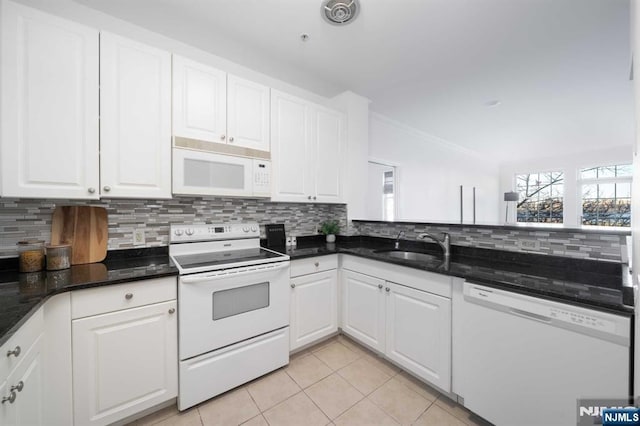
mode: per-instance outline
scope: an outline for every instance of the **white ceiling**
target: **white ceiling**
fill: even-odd
[[[348,89],[373,100],[370,109],[420,130],[502,161],[563,154],[618,145],[631,145],[634,137],[633,94],[630,80],[629,0],[361,0],[361,14],[350,25],[339,27],[327,24],[320,16],[321,0],[75,0],[83,4],[195,46],[290,83],[331,96]],[[491,108],[484,106],[489,100],[501,100],[501,105]],[[309,33],[310,39],[303,44],[300,33]]]

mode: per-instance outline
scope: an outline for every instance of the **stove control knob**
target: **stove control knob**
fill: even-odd
[[[185,232],[186,235],[190,236],[194,234],[194,230],[192,229],[187,229]]]
[[[255,232],[259,229],[255,226],[252,226],[251,229],[251,231]]]
[[[249,232],[250,228],[248,227],[244,227],[242,228],[245,233],[248,232]]]
[[[178,236],[182,236],[183,232],[184,231],[180,229],[176,229],[174,232],[175,235]]]

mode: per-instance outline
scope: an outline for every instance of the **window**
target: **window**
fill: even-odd
[[[538,223],[563,223],[563,219],[564,173],[560,171],[554,171],[550,172],[544,172],[516,175],[516,190],[519,196],[517,204],[517,222]]]
[[[581,225],[590,226],[630,227],[631,217],[631,196],[632,166],[628,164],[620,165],[602,166],[587,168],[580,170],[581,208]]]
[[[391,165],[370,161],[368,173],[367,206],[368,213],[370,217],[382,220],[389,221],[394,221],[396,216],[397,196],[397,168]]]

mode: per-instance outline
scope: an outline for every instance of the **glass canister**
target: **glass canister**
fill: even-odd
[[[24,240],[17,243],[19,255],[19,272],[34,272],[41,271],[45,265],[44,240]]]
[[[46,245],[46,260],[47,270],[60,270],[70,268],[71,264],[71,244],[62,244],[58,245]]]

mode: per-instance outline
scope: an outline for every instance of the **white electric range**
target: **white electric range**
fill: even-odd
[[[179,325],[179,388],[178,408],[183,410],[249,381],[287,364],[289,359],[289,256],[260,247],[260,232],[257,223],[193,225],[171,225],[169,254],[180,273],[178,285]]]

